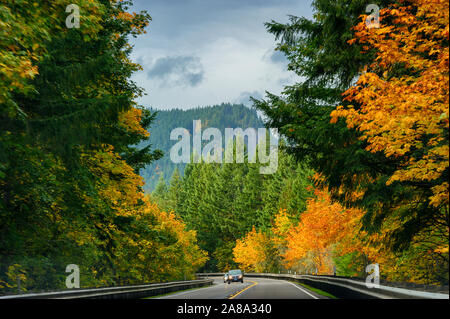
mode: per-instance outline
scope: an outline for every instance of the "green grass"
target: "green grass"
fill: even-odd
[[[300,285],[320,295],[328,297],[332,299],[338,299],[337,297],[329,293],[324,291],[310,286],[306,284],[297,282],[294,282],[292,283]]]

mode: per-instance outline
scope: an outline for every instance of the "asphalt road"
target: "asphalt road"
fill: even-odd
[[[214,280],[213,285],[206,288],[201,288],[172,294],[160,297],[157,299],[321,299],[326,298],[306,289],[299,285],[286,281],[282,280],[258,278],[245,278],[244,283],[230,283],[232,284],[223,283],[222,277],[209,277]]]

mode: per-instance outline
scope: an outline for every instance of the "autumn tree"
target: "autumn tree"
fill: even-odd
[[[271,267],[270,263],[274,263],[277,258],[277,254],[271,254],[271,247],[273,250],[273,244],[269,235],[261,231],[257,231],[254,227],[246,236],[236,241],[236,244],[233,250],[234,260],[244,271],[251,272],[256,272],[260,273],[265,272],[273,272],[276,268]]]
[[[161,156],[161,152],[151,150],[150,146],[138,148],[139,143],[149,137],[148,129],[155,115],[133,101],[143,93],[129,78],[141,67],[130,60],[129,37],[141,34],[151,19],[146,12],[128,13],[131,1],[77,1],[82,13],[79,29],[65,27],[67,4],[57,1],[0,1],[0,121],[2,129],[0,139],[0,288],[13,289],[17,278],[22,278],[22,289],[52,289],[64,287],[65,266],[74,263],[79,265],[83,276],[82,286],[95,286],[188,278],[207,260],[196,244],[196,233],[185,230],[185,224],[170,213],[166,213],[147,200],[142,192],[143,180],[137,173],[139,169]]]
[[[382,179],[383,183],[394,188],[402,187],[412,194],[403,201],[396,201],[397,207],[390,211],[404,220],[392,232],[392,238],[400,239],[393,246],[399,248],[399,242],[407,243],[428,236],[429,249],[434,250],[438,258],[448,262],[448,244],[432,235],[437,232],[448,239],[449,216],[448,187],[449,140],[448,99],[449,80],[448,67],[449,56],[448,43],[449,17],[448,13],[449,5],[446,1],[417,1],[406,2],[381,10],[381,25],[379,29],[368,29],[363,20],[355,28],[355,37],[347,42],[351,44],[358,43],[364,46],[364,52],[375,51],[377,56],[374,61],[363,68],[356,84],[344,93],[345,100],[352,104],[338,107],[331,115],[334,123],[340,117],[344,118],[348,128],[358,130],[361,134],[360,139],[367,143],[365,149],[373,153],[381,153],[389,160],[395,162],[391,174]],[[366,219],[381,220],[387,217],[385,206],[380,206],[378,210],[374,209]]]
[[[361,209],[364,213],[362,220],[363,230],[373,235],[382,234],[385,248],[399,254],[411,252],[414,247],[419,247],[423,257],[440,269],[441,282],[449,282],[444,273],[448,265],[448,219],[448,110],[448,4],[442,1],[383,1],[377,4],[381,7],[381,28],[369,28],[366,24],[365,3],[357,1],[339,1],[319,0],[312,3],[317,12],[313,19],[292,17],[289,24],[267,23],[268,30],[281,40],[277,49],[285,53],[290,62],[288,69],[303,77],[302,82],[286,87],[281,97],[269,93],[266,100],[255,101],[255,105],[267,115],[267,125],[278,128],[288,141],[288,148],[299,161],[305,161],[322,176],[322,186],[327,187],[332,197],[345,207]],[[355,197],[355,193],[363,195]]]

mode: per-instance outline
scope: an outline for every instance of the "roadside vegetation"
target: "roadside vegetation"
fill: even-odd
[[[204,269],[225,271],[230,268],[240,267],[248,272],[268,272],[289,271],[306,274],[331,274],[366,277],[366,266],[375,262],[379,265],[381,278],[392,281],[406,281],[430,284],[448,284],[449,254],[449,139],[448,96],[449,92],[448,45],[449,27],[448,2],[439,0],[380,1],[380,24],[373,28],[367,26],[366,1],[344,1],[317,0],[313,2],[315,13],[313,20],[292,16],[288,24],[269,22],[265,27],[279,40],[277,49],[285,54],[289,61],[289,70],[302,77],[303,81],[287,87],[279,97],[268,92],[264,100],[254,100],[255,107],[265,113],[266,127],[277,128],[285,139],[281,146],[279,170],[271,176],[260,176],[255,169],[259,164],[192,165],[187,167],[183,178],[173,175],[169,189],[159,188],[151,195],[163,200],[165,206],[179,213],[190,228],[198,231],[200,245],[211,257]]]
[[[198,272],[216,272],[239,268],[247,272],[290,272],[365,277],[367,264],[379,263],[382,280],[449,285],[449,3],[445,0],[379,0],[380,25],[368,28],[365,0],[314,0],[314,18],[290,17],[290,23],[267,22],[266,27],[278,42],[277,49],[289,59],[288,70],[296,73],[303,81],[286,87],[280,96],[267,92],[265,99],[253,100],[255,109],[263,113],[266,127],[277,128],[281,136],[276,173],[260,174],[261,163],[188,164],[184,167],[167,166],[164,171],[173,175],[160,178],[152,193],[144,193],[144,179],[138,175],[149,167],[164,154],[148,143],[157,114],[134,101],[144,93],[129,77],[143,68],[130,60],[130,39],[143,33],[151,20],[148,12],[128,13],[132,0],[76,0],[77,4],[84,9],[79,29],[66,27],[66,1],[21,0],[0,2],[0,293],[65,288],[66,266],[72,264],[80,266],[82,287],[108,286],[190,279]],[[243,108],[229,117],[250,126],[261,124],[254,111]],[[223,105],[226,113],[234,108]]]
[[[193,277],[198,267],[203,265],[207,257],[198,247],[195,232],[186,230],[184,222],[172,213],[166,213],[146,198],[142,190],[143,180],[138,174],[139,169],[159,158],[162,153],[149,148],[139,149],[133,146],[147,139],[154,114],[133,102],[143,91],[128,78],[141,67],[130,60],[131,47],[128,42],[131,37],[140,35],[151,19],[146,12],[132,14],[126,13],[131,1],[80,0],[76,2],[83,10],[79,28],[66,28],[66,1],[0,1],[0,273],[0,289],[3,293],[23,291],[65,288],[66,266],[73,263],[80,266],[81,287],[122,285],[136,283],[166,281]]]

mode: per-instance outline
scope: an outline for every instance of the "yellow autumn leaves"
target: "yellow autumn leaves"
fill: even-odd
[[[198,247],[195,232],[186,230],[185,224],[172,212],[161,211],[158,206],[147,197],[140,190],[144,183],[142,178],[117,154],[111,145],[102,145],[102,150],[84,154],[83,159],[91,171],[96,177],[98,191],[115,215],[119,217],[133,218],[136,229],[131,233],[119,229],[117,225],[107,220],[97,226],[118,243],[114,250],[115,258],[119,268],[126,272],[134,273],[142,282],[153,280],[165,280],[173,278],[193,278],[195,271],[207,261],[207,254]],[[130,132],[148,136],[148,132],[140,126],[141,110],[133,108],[120,116],[120,124]],[[148,228],[147,234],[140,231],[141,227]]]
[[[368,141],[367,150],[373,152],[383,152],[386,157],[403,157],[402,166],[395,171],[387,183],[398,181],[431,181],[439,179],[444,171],[448,169],[449,157],[448,132],[449,122],[448,116],[449,60],[448,35],[449,25],[449,5],[447,1],[436,1],[414,0],[415,5],[420,8],[417,13],[410,12],[407,7],[380,10],[382,19],[392,18],[395,26],[379,29],[375,32],[366,28],[363,22],[356,26],[356,38],[350,41],[366,44],[376,52],[376,59],[360,76],[356,84],[344,93],[345,100],[355,104],[348,107],[340,106],[331,114],[333,123],[340,117],[345,118],[349,128],[355,127],[362,132],[361,139]],[[433,194],[430,200],[436,207],[442,204],[448,205],[448,183],[445,182],[433,188]],[[377,75],[383,73],[383,78]]]
[[[367,263],[376,262],[380,264],[383,278],[388,280],[427,283],[431,275],[438,279],[443,268],[448,270],[448,222],[449,188],[448,178],[449,156],[448,134],[449,128],[449,2],[442,0],[413,0],[403,1],[380,11],[381,28],[367,28],[364,15],[354,30],[354,38],[347,42],[351,45],[360,44],[364,52],[373,54],[375,58],[361,70],[355,84],[343,93],[343,103],[331,113],[331,124],[343,119],[350,130],[358,130],[367,152],[377,153],[383,165],[378,166],[375,161],[372,172],[351,177],[353,188],[351,194],[343,194],[339,188],[330,190],[343,202],[334,202],[326,190],[319,188],[307,202],[307,209],[296,216],[288,216],[282,208],[275,218],[269,231],[254,230],[238,241],[234,253],[235,261],[247,269],[256,270],[267,263],[267,258],[279,259],[284,269],[309,273],[332,274],[334,265],[339,265],[339,258],[347,258],[345,263],[348,267],[360,261],[359,266],[352,269],[347,275],[359,275],[352,270],[364,270]],[[390,191],[404,199],[396,203],[394,198],[384,206],[381,192],[374,197],[374,190],[366,190],[382,183],[388,185]],[[268,256],[266,247],[267,243],[276,247],[275,252]],[[365,206],[360,204],[364,199],[372,204]],[[371,210],[356,209],[352,206],[367,207]],[[399,246],[399,235],[403,241],[403,247]],[[366,227],[361,229],[363,216]],[[445,283],[445,273],[439,280]],[[388,169],[379,168],[385,164]]]

